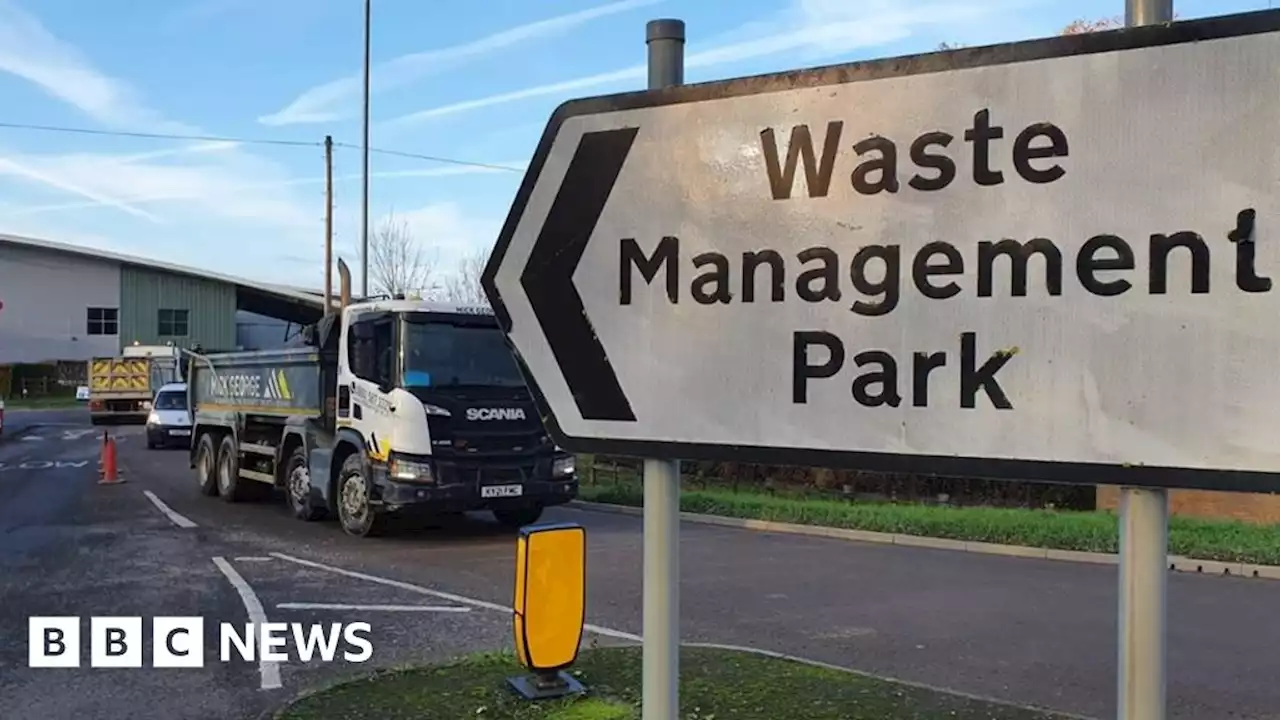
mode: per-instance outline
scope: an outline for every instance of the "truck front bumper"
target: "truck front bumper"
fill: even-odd
[[[578,482],[572,464],[571,456],[557,455],[522,463],[464,463],[426,458],[413,459],[414,464],[428,468],[431,472],[411,480],[396,476],[405,474],[395,462],[374,469],[375,483],[378,487],[382,508],[387,511],[422,511],[430,513],[455,513],[509,506],[534,505],[545,507],[564,504],[578,497]],[[569,458],[566,472],[565,458]]]

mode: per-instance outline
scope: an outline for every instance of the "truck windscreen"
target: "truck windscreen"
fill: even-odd
[[[456,325],[447,323],[411,321],[403,323],[403,387],[487,386],[492,387],[524,387],[524,381],[515,360],[505,342],[500,329],[495,326]]]

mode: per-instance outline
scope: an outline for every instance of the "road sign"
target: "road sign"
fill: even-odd
[[[576,451],[864,468],[1048,481],[1253,490],[1279,489],[1280,325],[1272,278],[1280,275],[1280,96],[1269,92],[1280,47],[1280,10],[863,63],[567,102],[551,117],[484,275],[483,283],[559,445]]]

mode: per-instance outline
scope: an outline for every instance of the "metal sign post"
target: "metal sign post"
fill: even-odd
[[[681,481],[679,460],[645,459],[643,465],[644,509],[643,538],[644,568],[643,575],[643,659],[642,720],[669,720],[680,717],[678,688],[680,636],[679,629],[679,517]],[[677,19],[657,19],[646,23],[646,38],[648,57],[648,89],[654,90],[683,84],[685,31],[685,23]]]
[[[1120,500],[1118,656],[1117,677],[1117,720],[1163,720],[1166,716],[1166,649],[1168,562],[1168,489],[1122,487]],[[1130,27],[1171,22],[1173,18],[1173,0],[1126,0],[1126,25]]]

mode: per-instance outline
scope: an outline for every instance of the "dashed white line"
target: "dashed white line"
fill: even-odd
[[[144,489],[143,493],[161,513],[177,526],[183,528],[191,528],[198,527],[196,523],[175,511],[162,501],[152,492]]]
[[[299,603],[280,603],[275,606],[279,609],[318,610],[384,611],[393,612],[454,612],[461,613],[470,612],[472,608],[464,606],[399,605],[358,604],[312,603],[301,602]]]
[[[457,603],[504,613],[511,613],[514,609],[504,605],[436,590],[410,583],[345,569],[272,551],[271,556],[282,560],[344,576],[360,579],[379,584],[446,600]],[[642,640],[640,635],[594,625],[586,624],[584,629],[599,635],[637,642]]]
[[[266,614],[260,601],[250,586],[238,572],[222,557],[212,557],[214,563],[237,591],[247,612],[255,633],[259,633],[261,626],[267,622]],[[279,663],[259,658],[260,683],[262,690],[274,689],[282,687]]]
[[[270,562],[272,558],[257,556],[240,556],[235,558],[236,562]]]

